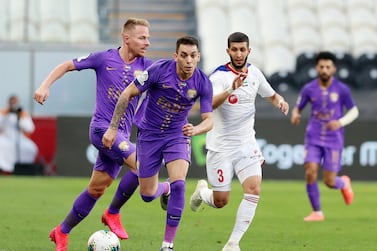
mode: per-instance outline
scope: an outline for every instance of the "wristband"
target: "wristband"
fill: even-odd
[[[233,93],[234,92],[234,88],[233,90],[232,86],[231,86],[226,90],[229,95]]]

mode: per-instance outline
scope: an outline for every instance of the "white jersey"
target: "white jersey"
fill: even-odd
[[[246,144],[255,144],[255,137],[254,123],[255,115],[255,100],[258,93],[262,97],[270,97],[274,95],[275,91],[271,86],[261,71],[253,65],[248,64],[248,74],[242,86],[234,91],[222,104],[213,111],[214,118],[213,129],[208,132],[206,138],[206,148],[211,151],[220,152],[228,151]],[[217,95],[230,87],[238,73],[230,68],[228,64],[220,66],[209,76],[213,86],[213,95]]]

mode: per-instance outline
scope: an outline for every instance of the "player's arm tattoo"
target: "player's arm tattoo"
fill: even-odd
[[[128,107],[129,99],[123,98],[122,100],[122,96],[121,96],[118,101],[115,107],[115,108],[112,119],[110,124],[110,128],[114,130],[117,130],[119,126],[120,121],[127,107]]]

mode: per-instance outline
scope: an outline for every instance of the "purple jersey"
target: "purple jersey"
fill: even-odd
[[[183,125],[187,123],[187,118],[190,110],[197,99],[200,98],[200,109],[201,113],[212,112],[212,85],[208,78],[200,69],[196,68],[194,74],[187,80],[181,81],[176,72],[176,61],[164,59],[158,61],[142,74],[138,75],[135,81],[137,88],[143,92],[147,90],[145,100],[145,110],[142,118],[138,121],[137,125],[141,130],[145,130],[153,134],[162,135],[166,133],[170,135],[183,135],[182,130]]]
[[[73,60],[75,66],[77,70],[92,69],[96,72],[97,83],[96,90],[96,97],[95,108],[91,123],[91,127],[107,128],[110,124],[115,106],[121,93],[134,79],[137,74],[141,73],[152,64],[152,61],[144,57],[138,57],[130,64],[126,64],[120,56],[119,49],[111,49],[104,51],[92,53],[85,57],[81,57]],[[135,111],[138,101],[138,97],[135,97],[130,103],[125,113],[121,119],[119,127],[119,131],[129,136],[130,134]]]
[[[298,99],[296,106],[301,111],[305,107],[307,103],[311,102],[311,112],[306,131],[305,144],[316,145],[333,149],[342,149],[344,144],[344,132],[343,128],[333,131],[326,129],[326,125],[329,121],[340,119],[343,115],[343,109],[345,108],[348,110],[355,106],[349,87],[345,84],[334,78],[333,81],[327,89],[321,88],[317,78],[304,86]]]

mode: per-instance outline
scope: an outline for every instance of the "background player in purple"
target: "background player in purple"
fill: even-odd
[[[318,74],[318,78],[306,84],[302,89],[297,101],[296,106],[292,111],[291,120],[292,124],[296,125],[300,123],[301,112],[309,102],[311,105],[311,111],[309,120],[306,128],[305,143],[305,166],[306,189],[313,211],[310,215],[304,218],[305,221],[323,221],[325,217],[321,210],[320,198],[320,194],[317,180],[319,165],[323,167],[323,182],[331,189],[341,189],[346,205],[350,205],[353,201],[353,193],[350,178],[345,175],[339,177],[338,174],[341,169],[341,155],[344,144],[344,131],[343,127],[354,121],[358,116],[358,110],[352,97],[349,87],[332,76],[336,73],[336,58],[334,54],[325,51],[319,53],[316,58],[316,69]],[[347,112],[343,114],[343,108],[347,108]]]
[[[142,74],[137,76],[133,83],[127,87],[118,100],[110,126],[103,138],[103,144],[109,148],[113,146],[123,111],[127,108],[134,97],[147,90],[144,116],[138,122],[139,132],[137,138],[137,164],[139,172],[140,192],[143,200],[149,202],[161,196],[170,194],[170,198],[167,203],[167,213],[164,239],[160,251],[166,251],[173,250],[173,244],[185,204],[185,182],[191,158],[191,136],[207,132],[212,128],[212,86],[208,78],[197,66],[200,59],[200,54],[198,46],[198,40],[193,37],[188,36],[177,39],[174,61],[166,59],[158,61]],[[195,126],[188,122],[188,115],[191,108],[199,97],[202,122]],[[165,162],[169,178],[169,182],[158,183],[158,176],[162,160]]]
[[[91,120],[89,135],[91,143],[98,149],[98,157],[93,169],[91,178],[87,188],[80,194],[74,202],[71,210],[62,223],[51,231],[50,237],[56,244],[56,250],[62,251],[67,250],[68,242],[68,235],[73,228],[86,217],[94,206],[98,198],[102,196],[107,188],[118,175],[123,164],[127,164],[134,171],[128,171],[122,178],[112,202],[108,209],[103,213],[102,220],[120,239],[127,239],[128,235],[121,224],[119,211],[121,207],[131,196],[138,186],[138,178],[136,172],[136,146],[130,142],[130,134],[135,112],[138,102],[138,97],[132,100],[127,109],[120,114],[119,132],[114,140],[115,144],[112,149],[103,148],[102,137],[110,123],[115,105],[121,93],[133,80],[137,74],[141,73],[152,64],[152,61],[143,57],[150,44],[149,39],[149,24],[147,20],[131,18],[124,24],[122,32],[122,43],[121,47],[104,51],[92,53],[87,56],[68,61],[59,65],[52,71],[35,92],[34,98],[39,104],[44,104],[49,95],[49,89],[52,84],[66,73],[74,70],[93,69],[96,73],[97,78],[95,111]]]

